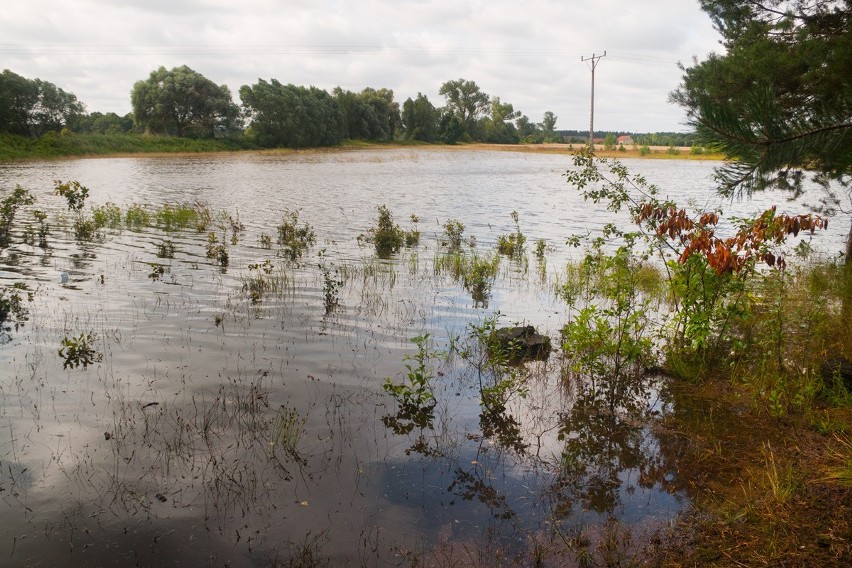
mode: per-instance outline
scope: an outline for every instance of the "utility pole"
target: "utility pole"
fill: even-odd
[[[606,56],[606,51],[604,51],[602,56],[594,54],[590,57],[581,56],[581,62],[587,62],[588,65],[591,71],[591,108],[590,117],[589,144],[590,148],[593,148],[594,122],[594,109],[595,87],[595,70],[600,59]]]

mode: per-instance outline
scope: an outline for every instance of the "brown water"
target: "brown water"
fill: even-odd
[[[426,149],[287,155],[73,160],[0,165],[0,188],[27,187],[54,217],[63,214],[64,202],[51,194],[54,179],[77,180],[91,189],[90,204],[160,204],[201,200],[239,217],[245,225],[225,270],[206,257],[206,232],[106,231],[103,239],[79,244],[68,231],[54,226],[47,250],[15,243],[0,256],[0,277],[5,285],[25,281],[35,293],[22,327],[6,329],[0,354],[0,563],[12,566],[142,566],[411,565],[455,543],[458,550],[530,556],[531,542],[572,536],[615,519],[640,534],[663,524],[689,503],[668,449],[653,436],[653,418],[668,409],[665,385],[651,380],[635,387],[618,414],[606,414],[582,386],[564,381],[558,349],[546,362],[530,362],[515,370],[523,390],[510,397],[499,417],[483,412],[480,386],[490,378],[471,330],[499,314],[499,324],[530,323],[556,340],[570,313],[552,289],[571,251],[563,244],[569,235],[590,233],[619,218],[581,200],[560,175],[571,165],[569,156],[431,150]],[[435,265],[444,221],[460,219],[482,254],[493,249],[499,235],[513,231],[512,210],[528,240],[547,239],[546,264],[503,260],[486,307]],[[436,405],[429,424],[407,422],[381,387],[387,377],[400,382],[416,349],[408,339],[429,332]],[[627,161],[676,200],[714,206],[711,162]],[[406,229],[410,213],[420,217],[421,244],[384,261],[356,239],[375,223],[378,204],[386,204]],[[289,263],[257,241],[262,232],[273,234],[284,210],[294,210],[316,230],[317,242],[299,263]],[[241,290],[251,265],[269,259],[285,287],[255,303]],[[85,367],[63,368],[61,340],[90,332],[101,359]],[[322,265],[340,274],[339,307],[327,311]],[[841,246],[842,234],[818,235],[816,247],[829,252]],[[761,203],[735,203],[741,214],[756,211],[778,197],[765,194]],[[156,247],[166,239],[175,243],[174,259],[158,258]],[[150,262],[164,266],[155,277]]]

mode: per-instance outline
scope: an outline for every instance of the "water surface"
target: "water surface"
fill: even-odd
[[[0,164],[0,188],[26,187],[53,219],[66,214],[63,200],[51,194],[54,179],[79,181],[91,190],[89,204],[146,205],[199,201],[237,217],[245,226],[225,268],[206,257],[207,233],[153,229],[105,231],[102,239],[81,243],[55,221],[47,250],[16,242],[0,255],[0,277],[5,285],[24,281],[35,293],[20,329],[8,329],[0,353],[0,508],[0,556],[17,566],[100,566],[157,565],[274,566],[314,557],[338,565],[394,565],[434,553],[448,543],[525,555],[532,540],[572,534],[616,520],[643,533],[670,519],[689,502],[673,460],[677,450],[658,441],[652,422],[670,406],[664,383],[649,379],[612,414],[583,385],[565,379],[558,347],[548,360],[528,363],[515,370],[521,387],[498,416],[483,410],[481,387],[495,378],[483,370],[484,353],[469,334],[491,318],[503,325],[532,324],[555,341],[572,313],[553,291],[565,262],[578,253],[564,245],[570,235],[595,233],[606,223],[626,220],[584,200],[561,177],[572,164],[569,156],[421,149],[298,154],[89,159]],[[476,301],[460,282],[435,268],[445,221],[459,219],[481,255],[492,252],[499,236],[514,231],[513,210],[531,249],[535,239],[547,240],[546,262],[504,259],[487,302]],[[678,202],[751,214],[780,199],[770,193],[748,202],[725,203],[714,196],[712,161],[624,161]],[[430,423],[412,423],[381,388],[386,379],[401,382],[416,350],[409,338],[430,333],[428,364],[437,401]],[[357,237],[374,225],[379,204],[387,205],[402,226],[421,230],[421,243],[385,261]],[[284,211],[294,211],[316,231],[317,243],[296,263],[258,241],[262,232],[273,235]],[[57,352],[63,340],[89,333],[101,359],[85,367],[65,367]],[[286,286],[256,302],[242,291],[243,282],[267,259]],[[321,266],[341,279],[336,309],[326,309],[326,284]],[[818,250],[840,250],[844,235],[836,228],[814,239]],[[158,246],[168,239],[175,247],[174,259],[157,257]]]

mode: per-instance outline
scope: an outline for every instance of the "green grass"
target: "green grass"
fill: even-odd
[[[0,161],[7,160],[122,154],[153,153],[189,153],[233,151],[256,148],[251,142],[243,138],[215,139],[199,140],[166,136],[158,136],[139,134],[95,134],[49,133],[35,139],[21,136],[0,134]]]

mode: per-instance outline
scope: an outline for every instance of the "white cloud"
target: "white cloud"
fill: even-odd
[[[400,102],[421,92],[440,106],[438,91],[442,82],[461,77],[476,81],[485,92],[509,102],[537,123],[546,109],[559,115],[559,128],[587,129],[590,73],[579,57],[608,50],[596,73],[596,128],[641,131],[682,129],[683,111],[667,103],[667,95],[681,80],[676,64],[718,49],[717,35],[695,1],[667,0],[576,2],[488,0],[287,0],[134,0],[118,3],[107,0],[39,0],[5,7],[0,26],[2,66],[22,75],[47,80],[74,93],[92,110],[129,113],[131,86],[160,66],[189,65],[218,84],[227,84],[236,97],[239,87],[261,78],[330,89],[337,85],[356,91],[368,86],[392,88]]]

